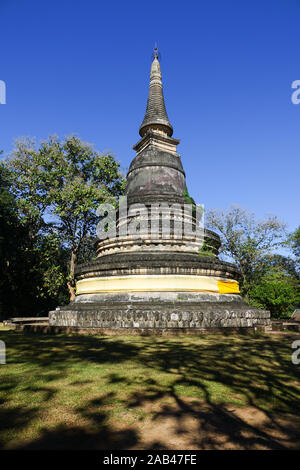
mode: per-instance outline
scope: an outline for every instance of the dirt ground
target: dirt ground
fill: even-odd
[[[132,414],[124,412],[118,419],[110,419],[106,426],[100,430],[92,429],[88,426],[70,422],[64,427],[53,432],[45,429],[44,434],[37,440],[33,442],[29,440],[7,448],[37,450],[54,449],[119,450],[247,450],[300,449],[300,417],[281,413],[274,414],[260,410],[255,407],[245,407],[213,404],[187,399],[176,398],[163,401],[148,402],[139,407],[139,412],[146,415],[145,419],[132,421]]]
[[[134,423],[134,430],[138,430],[139,438],[138,444],[131,447],[133,449],[239,449],[300,449],[300,417],[289,414],[276,414],[261,411],[254,407],[246,407],[210,405],[183,398],[179,404],[174,400],[164,404],[150,403],[144,405],[143,410],[152,417],[141,423]],[[119,427],[120,432],[123,427]]]

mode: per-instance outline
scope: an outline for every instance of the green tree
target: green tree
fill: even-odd
[[[274,254],[266,256],[262,261],[265,265],[265,271],[272,269],[276,271],[281,271],[284,276],[289,276],[296,281],[300,281],[300,273],[298,269],[297,263],[295,259],[289,256],[284,256],[280,254]]]
[[[33,240],[30,225],[19,219],[17,203],[13,195],[9,190],[12,179],[11,172],[0,164],[0,318],[6,318],[14,316],[32,316],[45,312],[59,303],[64,304],[68,298],[68,291],[66,286],[67,270],[67,250],[63,248],[55,234],[39,234]]]
[[[232,206],[227,212],[218,210],[211,210],[206,213],[206,225],[211,229],[217,231],[221,238],[221,253],[226,256],[231,258],[239,268],[242,278],[242,292],[247,298],[249,290],[254,283],[266,273],[266,257],[271,254],[274,249],[282,245],[285,232],[285,225],[278,220],[275,216],[271,216],[264,220],[256,220],[253,213],[250,213],[240,207]]]
[[[300,225],[291,236],[291,245],[293,252],[295,256],[299,261],[300,257]]]
[[[300,225],[294,232],[290,234],[287,240],[287,246],[291,249],[294,259],[295,265],[297,272],[299,278],[300,276]]]
[[[9,190],[9,178],[10,172],[0,165],[0,318],[4,317],[7,302],[11,300],[12,288],[12,277],[11,266],[16,257],[16,249],[18,238],[20,238],[17,233],[19,226],[14,205],[14,199]]]
[[[7,164],[13,175],[12,190],[16,198],[20,218],[29,228],[31,238],[35,240],[41,232],[55,233],[62,245],[69,251],[70,257],[67,283],[71,300],[74,298],[74,275],[75,265],[81,249],[84,245],[84,241],[95,233],[96,219],[96,210],[99,204],[106,202],[114,203],[123,192],[125,183],[120,171],[119,165],[111,155],[102,155],[89,144],[74,136],[66,137],[62,142],[55,136],[51,136],[47,141],[43,141],[38,148],[33,140],[17,140],[12,157]]]
[[[274,318],[287,317],[300,302],[299,286],[295,279],[281,271],[271,270],[268,274],[264,275],[260,281],[255,285],[253,285],[249,291],[249,303],[254,306],[263,309],[269,310]]]

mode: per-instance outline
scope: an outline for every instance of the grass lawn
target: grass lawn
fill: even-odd
[[[207,335],[170,337],[136,336],[83,336],[67,335],[47,336],[26,334],[1,327],[0,339],[6,342],[7,365],[0,365],[0,447],[6,449],[94,449],[217,448],[300,448],[300,426],[299,375],[300,367],[291,363],[291,343],[296,336],[257,335]]]

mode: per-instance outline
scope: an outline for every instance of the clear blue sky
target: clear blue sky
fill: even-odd
[[[174,137],[182,139],[178,148],[186,172],[189,191],[196,201],[212,208],[227,208],[233,203],[253,211],[259,218],[271,212],[287,223],[291,231],[299,224],[299,198],[300,106],[291,103],[291,83],[300,78],[300,0],[266,0],[164,1],[28,0],[0,0],[0,78],[7,84],[7,105],[0,105],[0,147],[7,153],[11,151],[14,139],[20,136],[35,136],[38,140],[55,133],[61,137],[75,133],[101,151],[111,150],[126,169],[134,156],[132,146],[139,139],[138,130],[145,111],[153,44],[157,41],[162,57],[161,63],[167,111],[174,130]]]

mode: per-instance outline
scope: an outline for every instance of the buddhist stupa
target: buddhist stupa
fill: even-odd
[[[49,313],[49,323],[59,327],[92,328],[110,332],[195,332],[209,329],[266,327],[270,322],[270,313],[258,310],[244,303],[239,293],[239,272],[234,264],[222,261],[217,257],[221,239],[215,232],[206,229],[195,231],[198,224],[194,201],[187,193],[184,169],[177,148],[180,141],[172,137],[173,129],[167,114],[163,93],[162,76],[156,47],[150,73],[150,85],[145,116],[139,129],[140,139],[133,147],[136,154],[127,173],[126,204],[125,212],[119,207],[116,216],[116,234],[97,242],[97,260],[77,266],[76,274],[76,298],[72,303]],[[183,226],[186,215],[185,209],[188,203],[193,209],[188,216],[193,231],[181,234],[174,228]],[[139,225],[139,232],[132,234],[128,227],[136,221]],[[162,229],[169,224],[169,232]]]

